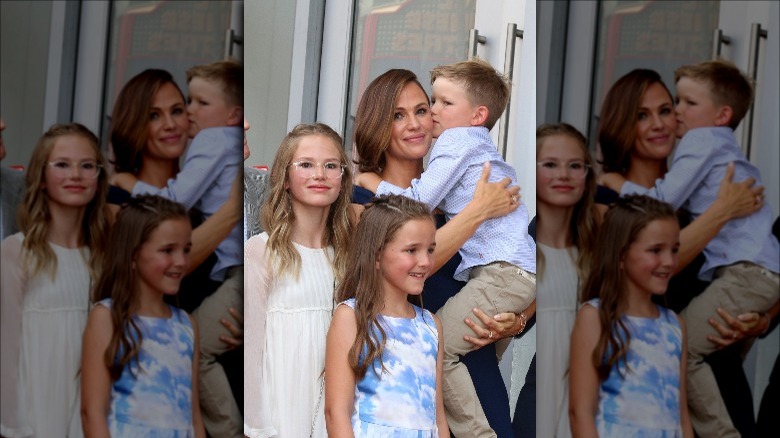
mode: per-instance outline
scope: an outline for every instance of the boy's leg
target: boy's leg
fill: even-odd
[[[446,302],[436,315],[441,319],[444,337],[443,392],[449,425],[455,437],[496,437],[495,432],[490,427],[486,419],[467,369],[460,361],[460,357],[472,350],[474,346],[462,337],[467,334],[473,336],[472,332],[464,322],[466,318],[475,319],[472,309],[476,307],[487,313],[520,312],[533,300],[535,293],[535,282],[531,274],[519,275],[518,268],[502,263],[494,263],[472,269],[471,278],[464,288]]]
[[[228,316],[228,309],[232,307],[243,313],[243,268],[239,266],[230,269],[225,280],[214,293],[207,297],[193,313],[198,323],[200,339],[199,376],[199,393],[203,422],[209,434],[214,437],[243,437],[243,420],[224,371],[216,358],[228,350],[228,346],[218,338],[223,335],[231,336],[228,330],[220,323],[220,319]]]
[[[739,263],[734,265],[718,269],[715,280],[680,313],[686,322],[688,350],[687,373],[687,390],[691,421],[698,435],[705,436],[738,437],[739,434],[731,421],[711,369],[703,359],[716,350],[716,345],[707,339],[707,335],[720,336],[707,322],[709,318],[716,317],[716,308],[722,308],[734,316],[749,311],[764,312],[780,298],[780,281],[777,274],[773,274],[761,267],[750,263]]]

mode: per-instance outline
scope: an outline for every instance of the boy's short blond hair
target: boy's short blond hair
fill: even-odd
[[[684,77],[705,83],[709,89],[713,100],[716,105],[726,105],[732,108],[732,117],[728,126],[735,130],[748,110],[754,98],[753,80],[743,73],[731,62],[719,59],[718,60],[708,61],[692,65],[684,65],[675,70],[675,84]]]
[[[194,66],[187,70],[186,74],[186,78],[188,85],[193,78],[198,77],[219,84],[228,105],[243,106],[243,66],[238,62],[231,60],[225,60],[212,63]]]
[[[472,105],[482,105],[488,108],[488,116],[483,126],[491,130],[505,109],[510,96],[511,84],[507,78],[498,72],[488,63],[478,58],[471,59],[453,64],[435,67],[431,71],[431,85],[439,77],[453,81],[463,87],[466,95]]]

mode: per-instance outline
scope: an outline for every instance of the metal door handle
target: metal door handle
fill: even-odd
[[[243,45],[243,36],[236,34],[234,29],[231,28],[226,31],[225,44],[225,48],[224,52],[225,54],[224,59],[229,59],[233,54],[233,50],[234,44]]]
[[[724,35],[722,29],[715,29],[714,33],[713,44],[712,59],[717,59],[721,56],[722,50],[722,45],[725,44],[727,45],[731,43],[731,37]]]
[[[767,38],[768,33],[766,29],[762,29],[760,23],[752,23],[751,28],[748,64],[748,76],[754,81],[754,87],[757,77],[760,38]],[[752,136],[753,117],[754,99],[749,108],[744,120],[742,145],[746,157],[750,159]]]
[[[509,23],[507,27],[507,40],[505,54],[504,73],[511,83],[513,76],[513,71],[515,54],[516,42],[516,38],[523,38],[523,30],[517,29],[517,24],[513,23]],[[509,131],[508,126],[510,110],[511,93],[510,98],[507,102],[505,110],[500,119],[498,139],[498,149],[504,159],[506,159],[506,150]]]
[[[469,36],[469,41],[468,45],[469,49],[468,55],[468,59],[472,58],[477,56],[477,44],[486,44],[486,36],[479,35],[479,31],[476,29],[471,29]]]

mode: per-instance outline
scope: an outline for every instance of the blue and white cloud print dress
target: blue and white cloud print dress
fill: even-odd
[[[108,423],[112,438],[126,437],[185,438],[194,437],[192,418],[192,364],[194,352],[194,333],[189,316],[183,310],[170,306],[173,315],[169,318],[133,316],[135,322],[141,330],[143,337],[139,357],[140,371],[135,361],[124,368],[119,379],[112,384],[110,409]],[[110,308],[111,300],[106,299],[97,303]],[[131,375],[130,365],[136,373],[135,377]]]
[[[659,305],[660,316],[656,318],[648,318],[623,315],[622,319],[631,335],[626,364],[621,361],[619,366],[624,375],[619,375],[617,367],[613,367],[607,379],[600,383],[598,408],[596,423],[600,437],[674,438],[682,437],[680,414],[680,363],[682,352],[682,331],[676,313]],[[585,303],[598,308],[599,300],[594,299]]]
[[[378,358],[369,368],[364,378],[357,382],[355,392],[355,403],[352,419],[353,430],[357,438],[438,438],[436,419],[436,366],[438,351],[438,336],[435,322],[431,313],[414,305],[415,315],[414,319],[379,316],[379,320],[386,332],[387,340],[383,355],[384,373]],[[356,300],[350,299],[343,303],[354,309]],[[364,352],[359,360],[364,361]]]

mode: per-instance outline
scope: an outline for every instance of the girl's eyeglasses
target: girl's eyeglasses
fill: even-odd
[[[58,177],[66,177],[72,174],[74,168],[83,178],[94,179],[99,176],[102,166],[96,162],[92,161],[87,161],[79,163],[76,163],[63,160],[59,160],[55,161],[51,161],[47,163],[53,174]]]
[[[552,177],[558,175],[561,169],[565,169],[565,171],[571,178],[580,179],[585,178],[588,172],[590,165],[582,161],[572,161],[565,164],[554,160],[538,161],[537,164],[538,170],[544,177]]]
[[[306,160],[299,160],[301,161],[294,162],[290,164],[300,176],[307,178],[311,178],[316,176],[318,172],[318,169],[322,168],[322,171],[325,177],[329,179],[338,179],[343,175],[346,165],[336,161],[331,161],[322,163]]]

